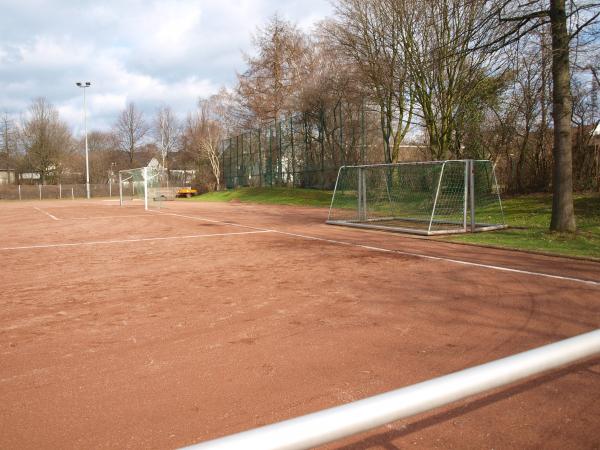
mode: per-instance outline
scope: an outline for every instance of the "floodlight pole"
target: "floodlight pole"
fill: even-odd
[[[91,83],[89,81],[84,83],[82,82],[77,82],[76,85],[83,89],[83,100],[84,108],[83,106],[84,123],[85,145],[85,150],[86,172],[86,195],[87,199],[90,199],[90,193],[89,170],[88,142],[87,129],[87,122],[86,99],[86,88],[90,87]]]

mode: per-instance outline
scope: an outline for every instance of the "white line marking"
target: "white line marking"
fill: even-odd
[[[270,229],[261,228],[204,218],[196,216],[190,216],[172,213],[162,213],[160,214],[165,214],[198,220],[229,225],[291,236],[305,239],[331,243],[333,244],[350,246],[380,252],[390,253],[430,260],[441,261],[457,264],[505,272],[522,274],[585,284],[592,286],[600,286],[600,281],[587,280],[573,277],[556,275],[542,272],[537,272],[513,268],[450,258],[390,249],[365,245],[346,241],[342,241],[300,234]]]
[[[391,249],[376,247],[344,241],[340,241],[322,238],[292,233],[273,230],[276,233],[299,237],[309,239],[356,247],[374,251],[383,252],[415,257],[424,259],[440,261],[483,268],[500,271],[523,274],[548,278],[576,282],[596,286],[600,286],[600,282],[572,277],[550,274],[542,272],[537,272],[507,267],[481,263],[423,254]]]
[[[84,220],[105,219],[123,218],[138,217],[148,217],[148,215],[146,214],[134,214],[136,215],[132,215],[110,216],[102,216],[82,217],[78,217],[64,218],[60,220]]]
[[[206,222],[222,224],[237,227],[255,230],[274,232],[280,232],[276,230],[261,228],[229,222],[217,220],[209,219],[197,216],[191,216],[174,213],[168,213],[160,211],[149,211],[159,214],[164,215],[168,215],[191,219],[194,220],[206,221]]]
[[[36,249],[80,246],[99,245],[106,244],[129,243],[137,242],[158,241],[184,239],[190,239],[208,237],[220,237],[238,235],[256,234],[270,232],[265,230],[263,231],[233,232],[234,233],[221,233],[205,234],[182,236],[160,237],[149,238],[129,239],[118,240],[96,241],[50,244],[44,244],[27,246],[9,247],[0,248],[0,251],[18,250],[27,249]]]
[[[45,214],[54,220],[62,220],[49,213],[48,212],[41,209],[37,207],[32,207],[35,209],[40,212],[44,213]]]

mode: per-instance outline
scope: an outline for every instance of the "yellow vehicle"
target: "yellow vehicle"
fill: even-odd
[[[177,197],[185,197],[189,198],[198,194],[198,193],[197,189],[190,187],[183,187],[178,190],[176,194]]]

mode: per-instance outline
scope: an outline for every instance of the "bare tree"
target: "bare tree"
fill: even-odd
[[[158,109],[156,115],[153,130],[156,142],[161,154],[162,160],[162,167],[165,168],[168,160],[169,154],[176,150],[179,144],[181,129],[180,125],[170,106],[163,106]]]
[[[200,111],[199,121],[201,138],[200,141],[200,149],[208,159],[216,182],[216,191],[220,190],[220,178],[221,176],[219,144],[223,136],[222,133],[223,130],[218,121],[211,117],[213,110],[219,107],[215,98],[199,101]]]
[[[322,28],[324,35],[337,44],[337,49],[354,62],[361,76],[360,80],[372,102],[376,104],[380,114],[380,123],[384,146],[384,157],[386,162],[395,162],[398,158],[400,144],[408,131],[411,121],[413,109],[408,68],[404,60],[404,53],[399,36],[399,26],[398,9],[393,7],[394,2],[390,0],[336,0],[336,20],[324,24]]]
[[[426,129],[429,137],[432,157],[436,159],[444,159],[450,156],[459,157],[461,152],[459,138],[461,116],[480,95],[480,89],[490,77],[490,60],[485,51],[470,48],[474,43],[487,37],[478,35],[480,18],[485,11],[485,0],[424,0],[417,2],[410,0],[392,1],[398,23],[398,32],[404,54],[404,62],[407,66],[412,80],[412,88],[414,97],[419,106],[418,114]]]
[[[595,136],[594,134],[599,122],[597,111],[597,86],[595,78],[591,80],[591,87],[588,79],[581,77],[574,77],[571,84],[571,90],[573,98],[573,110],[572,121],[574,129],[573,164],[573,170],[575,175],[574,182],[575,187],[581,189],[591,189],[595,187],[594,181],[597,176],[598,158],[598,154],[592,142]]]
[[[90,176],[91,183],[105,183],[114,180],[114,172],[123,166],[126,166],[123,161],[124,157],[123,153],[116,150],[114,146],[115,138],[113,134],[109,132],[93,131],[88,133]]]
[[[263,123],[279,119],[280,115],[291,112],[296,97],[304,74],[304,58],[307,52],[306,38],[296,26],[274,15],[264,28],[258,30],[253,39],[253,43],[258,52],[257,57],[245,56],[248,70],[242,74],[238,74],[238,92],[245,106]]]
[[[58,112],[45,98],[39,98],[33,101],[29,109],[29,113],[22,125],[20,134],[28,162],[31,168],[40,174],[42,184],[46,183],[48,177],[61,178],[63,157],[73,150],[72,137],[66,124],[60,120]]]
[[[532,0],[522,1],[490,0],[488,12],[482,20],[481,33],[487,33],[493,30],[496,37],[488,49],[516,42],[533,31],[549,24],[551,37],[552,59],[551,65],[552,77],[552,93],[553,105],[552,112],[554,132],[553,159],[553,202],[550,229],[556,231],[574,232],[576,228],[573,200],[573,163],[571,130],[572,100],[570,89],[571,80],[570,73],[570,45],[599,22],[600,12],[599,5],[592,1],[571,1],[567,4],[564,0]]]
[[[0,118],[0,163],[4,168],[11,169],[14,163],[14,159],[17,149],[17,130],[13,121],[6,112]]]
[[[135,154],[150,129],[144,120],[142,111],[137,110],[134,103],[130,102],[127,106],[121,113],[115,125],[115,135],[117,142],[117,147],[128,154],[130,166],[133,165]]]
[[[220,161],[220,152],[219,145],[223,138],[233,130],[236,124],[235,113],[236,104],[232,94],[225,89],[221,89],[218,94],[213,95],[207,99],[200,99],[196,125],[198,132],[198,147],[202,155],[208,159],[213,174],[215,179],[215,189],[219,191],[220,187],[221,170]]]

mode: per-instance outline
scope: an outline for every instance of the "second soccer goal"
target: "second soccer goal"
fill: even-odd
[[[448,160],[438,161],[350,166],[342,166],[339,171],[327,221],[329,224],[378,229],[427,235],[495,230],[506,227],[499,190],[492,161],[486,160]]]
[[[141,168],[123,170],[119,171],[119,184],[120,206],[143,206],[145,210],[152,209],[159,209],[163,201],[175,199],[176,187],[169,187],[168,175],[166,171],[162,169],[153,167],[143,167]]]

